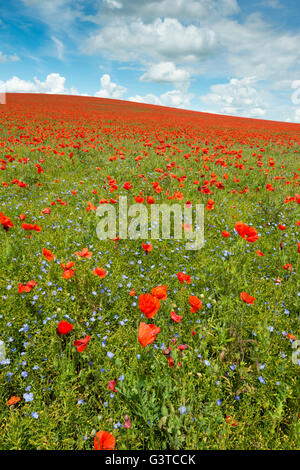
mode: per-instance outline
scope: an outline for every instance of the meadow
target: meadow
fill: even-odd
[[[2,344],[0,368],[0,450],[179,449],[183,450],[232,449],[299,449],[299,359],[296,348],[299,337],[299,255],[300,251],[299,172],[300,125],[208,114],[100,98],[29,94],[7,94],[6,105],[0,105],[0,337]],[[100,241],[96,233],[96,210],[103,202],[118,206],[118,198],[125,195],[130,203],[205,204],[204,247],[197,251],[186,250],[186,240],[149,239]]]

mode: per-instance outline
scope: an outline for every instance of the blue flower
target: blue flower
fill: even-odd
[[[25,401],[25,402],[29,402],[33,401],[33,393],[25,393],[24,392],[23,397]]]

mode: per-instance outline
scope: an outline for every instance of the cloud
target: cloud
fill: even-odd
[[[191,20],[215,17],[221,15],[227,16],[236,14],[240,11],[237,0],[150,0],[146,1],[136,0],[104,0],[98,19],[101,21],[101,16],[110,15],[114,9],[118,8],[118,15],[122,15],[125,17],[138,17],[148,23],[159,17],[163,18],[173,18],[187,20]]]
[[[273,9],[279,9],[283,8],[283,5],[278,1],[280,0],[264,0],[262,3],[262,5]]]
[[[20,60],[20,58],[15,54],[11,55],[7,55],[3,54],[0,50],[0,65],[1,63],[10,62],[15,62]]]
[[[110,9],[121,9],[123,7],[122,3],[116,0],[103,0],[103,4],[107,6]]]
[[[52,73],[47,76],[44,82],[39,81],[35,76],[33,81],[24,80],[14,76],[6,81],[5,82],[0,80],[0,91],[7,92],[39,93],[44,93],[59,94],[63,93],[67,95],[68,91],[65,87],[65,83],[66,79],[57,73]]]
[[[199,27],[192,25],[185,26],[176,19],[165,18],[165,19],[158,18],[151,23],[145,24],[141,19],[137,19],[127,24],[119,20],[105,26],[96,34],[91,34],[82,47],[82,52],[89,54],[107,54],[109,58],[124,61],[136,60],[148,57],[163,61],[191,62],[201,60],[207,56],[213,54],[219,47],[218,37],[212,29]]]
[[[288,72],[291,76],[292,71],[297,68],[300,60],[300,33],[296,34],[289,32],[282,32],[272,28],[272,24],[264,22],[259,14],[253,14],[247,17],[246,21],[242,24],[232,20],[226,19],[214,24],[213,30],[218,37],[222,44],[223,50],[218,63],[218,68],[224,75],[224,71],[239,77],[243,77],[252,75],[254,70],[257,78],[278,80],[286,79]]]
[[[294,122],[299,123],[300,123],[300,108],[299,108],[297,109],[296,109],[294,117]]]
[[[70,25],[78,18],[82,17],[82,8],[79,1],[67,0],[21,0],[26,7],[34,13],[34,17],[42,21],[47,24],[53,29],[60,29],[67,30]]]
[[[213,110],[210,112],[216,112],[221,114],[238,115],[248,117],[261,117],[265,115],[266,111],[265,107],[266,105],[255,87],[257,81],[255,77],[246,77],[241,79],[233,78],[227,83],[214,85],[210,87],[210,93],[200,96],[201,102],[208,106]]]
[[[57,55],[59,60],[63,60],[64,49],[64,45],[63,44],[59,39],[54,36],[51,36],[52,41],[54,42],[57,50]]]
[[[59,94],[64,93],[66,92],[65,85],[65,81],[66,81],[65,77],[61,76],[57,73],[52,73],[47,76],[45,81],[41,83],[38,79],[34,78],[34,80],[38,88],[41,92]]]
[[[118,85],[115,83],[111,82],[111,77],[107,74],[103,74],[100,80],[101,85],[101,89],[100,90],[96,92],[94,96],[99,97],[106,98],[121,99],[123,95],[123,94],[127,92],[127,90],[124,86]]]
[[[176,68],[176,65],[172,62],[161,62],[151,66],[146,73],[143,74],[140,78],[140,80],[145,82],[168,83],[174,83],[178,85],[188,85],[190,80],[190,73],[184,69]]]
[[[159,97],[153,94],[149,94],[142,96],[137,95],[134,97],[129,97],[129,101],[144,103],[152,104],[171,107],[184,108],[188,108],[194,95],[180,90],[171,90],[159,96]]]

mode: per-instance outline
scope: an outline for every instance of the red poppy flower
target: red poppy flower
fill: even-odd
[[[248,242],[252,243],[258,240],[259,237],[257,232],[255,228],[247,225],[241,222],[237,222],[235,225],[235,229],[243,239],[244,239]]]
[[[89,258],[87,259],[91,258],[92,254],[92,252],[87,250],[89,249],[87,248],[83,248],[81,252],[75,252],[75,253],[78,257],[79,258]]]
[[[292,335],[288,333],[286,336],[288,339],[295,340],[296,339],[295,335]]]
[[[281,224],[280,225],[279,223],[278,228],[283,231],[284,230],[286,229],[286,226],[285,226]]]
[[[159,286],[158,286],[152,289],[151,294],[152,292],[152,295],[160,300],[166,300],[167,298],[167,286],[163,285]]]
[[[259,256],[262,256],[263,258],[264,254],[264,253],[259,250],[256,250],[256,254]]]
[[[8,231],[9,229],[9,227],[14,227],[14,225],[10,219],[1,212],[0,213],[0,225],[1,223],[5,231]]]
[[[190,276],[183,273],[184,272],[179,272],[177,275],[178,279],[181,283],[186,282],[188,284],[192,283],[191,282],[191,278]]]
[[[95,276],[96,275],[98,276],[102,279],[104,279],[106,275],[106,271],[102,268],[95,268],[93,272]]]
[[[46,207],[48,208],[44,208],[42,211],[42,214],[50,215],[51,211],[50,208]]]
[[[23,229],[26,230],[33,230],[39,232],[42,230],[40,226],[36,224],[33,224],[23,223],[22,226]]]
[[[140,322],[138,335],[138,339],[140,343],[143,347],[145,347],[150,344],[151,344],[155,341],[156,337],[157,334],[160,333],[161,329],[155,325],[153,324],[147,324],[143,322]]]
[[[143,249],[147,254],[152,250],[153,246],[152,244],[148,244],[142,243],[142,247]]]
[[[242,292],[240,295],[241,300],[248,304],[253,304],[255,300],[256,299],[247,293],[246,292]]]
[[[180,323],[180,322],[183,317],[184,316],[177,315],[173,309],[171,312],[171,318],[174,322],[179,323]]]
[[[94,440],[94,450],[114,450],[116,442],[116,441],[113,435],[105,431],[101,431],[97,432],[95,437]]]
[[[24,285],[21,283],[19,283],[18,290],[19,293],[27,293],[31,291],[37,284],[35,281],[30,281],[25,285]]]
[[[225,238],[232,236],[231,235],[228,231],[224,230],[223,232],[222,230],[222,236]]]
[[[60,264],[64,271],[63,276],[64,279],[68,279],[72,277],[74,275],[75,269],[72,269],[74,265],[74,262],[69,262],[65,265],[61,263]]]
[[[45,248],[43,248],[42,253],[46,258],[48,261],[52,261],[54,259],[55,255],[51,253],[51,251]]]
[[[191,304],[191,308],[190,312],[193,313],[195,313],[201,309],[202,307],[202,303],[200,299],[196,296],[194,296],[190,295],[189,300],[190,306]]]
[[[116,380],[112,380],[108,382],[108,388],[113,392],[117,393],[117,389],[116,391],[115,387],[117,383],[117,381]]]
[[[169,362],[168,366],[170,367],[174,366],[175,363],[174,362],[173,358],[169,356],[167,359],[168,359],[168,364]]]
[[[160,302],[158,298],[151,295],[151,294],[147,293],[145,294],[141,294],[139,297],[139,307],[143,314],[144,313],[147,318],[153,318],[156,314],[160,307]]]
[[[20,397],[16,396],[12,396],[8,401],[7,403],[9,407],[10,406],[17,404],[21,399]]]
[[[78,352],[82,352],[86,349],[87,345],[90,340],[91,337],[90,336],[86,336],[85,338],[78,340],[74,341],[74,346],[76,346]]]
[[[66,321],[60,321],[58,325],[57,331],[59,335],[65,335],[69,333],[73,328],[73,325],[70,323]]]
[[[282,265],[283,269],[292,271],[293,270],[293,266],[289,263],[285,263],[287,264],[283,266]]]

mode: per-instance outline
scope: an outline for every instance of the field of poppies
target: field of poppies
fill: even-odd
[[[222,116],[99,98],[28,94],[8,94],[5,105],[0,106],[0,412],[1,419],[0,450],[177,449],[296,449],[299,445],[299,360],[297,356],[299,309],[300,198],[299,177],[300,125]],[[186,250],[186,240],[158,239],[128,239],[99,240],[96,231],[98,220],[96,209],[105,202],[117,207],[119,196],[127,196],[128,202],[144,204],[148,207],[155,203],[191,205],[204,204],[204,247],[197,251]]]

